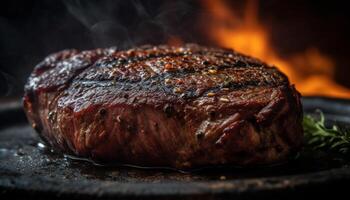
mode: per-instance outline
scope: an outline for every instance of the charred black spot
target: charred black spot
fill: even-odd
[[[196,135],[197,139],[203,139],[205,135],[205,133],[201,131],[202,132],[198,132]]]
[[[122,58],[117,60],[117,64],[119,65],[127,63],[127,60]]]
[[[206,60],[202,62],[203,65],[207,65],[210,64],[209,61]]]
[[[209,111],[208,114],[209,114],[209,118],[212,120],[215,118],[216,114],[216,112],[214,111]]]
[[[174,107],[172,105],[168,104],[166,104],[163,109],[163,110],[167,117],[172,117],[170,116],[174,115],[175,111]]]
[[[107,110],[103,108],[99,110],[99,114],[102,116],[105,116],[107,114]]]
[[[242,61],[243,60],[238,60],[235,64],[236,67],[246,67],[247,65],[247,63]]]

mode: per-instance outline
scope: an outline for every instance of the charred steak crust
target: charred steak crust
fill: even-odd
[[[284,75],[274,67],[270,67],[258,60],[227,49],[209,48],[188,43],[182,47],[158,46],[144,46],[124,51],[118,51],[112,48],[87,51],[65,50],[49,56],[36,66],[25,87],[24,106],[29,121],[47,143],[65,153],[93,159],[99,161],[124,163],[147,166],[169,166],[181,168],[218,164],[251,165],[276,163],[284,160],[301,147],[303,135],[301,123],[302,111],[299,94]]]

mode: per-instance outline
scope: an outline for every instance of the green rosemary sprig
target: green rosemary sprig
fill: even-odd
[[[338,126],[334,125],[330,128],[325,127],[325,119],[323,113],[320,111],[318,111],[319,115],[319,120],[309,115],[304,116],[303,121],[303,126],[306,142],[310,146],[314,149],[333,150],[331,151],[339,152],[345,154],[350,153],[350,131],[341,129]]]

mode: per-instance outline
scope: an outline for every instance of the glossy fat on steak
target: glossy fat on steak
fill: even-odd
[[[99,161],[146,166],[167,166],[179,168],[186,168],[218,164],[249,165],[271,164],[285,160],[300,149],[303,137],[302,124],[302,109],[300,101],[300,95],[289,82],[286,76],[276,69],[258,60],[227,49],[211,48],[190,44],[181,47],[161,46],[145,46],[123,51],[112,49],[98,49],[87,51],[65,50],[49,56],[36,66],[25,87],[24,106],[29,121],[47,143],[64,153]]]

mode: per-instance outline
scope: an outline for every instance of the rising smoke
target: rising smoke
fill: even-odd
[[[90,37],[95,47],[100,47],[117,46],[120,48],[125,48],[148,43],[153,44],[166,43],[169,38],[176,36],[181,37],[189,32],[181,28],[189,24],[185,23],[191,21],[186,18],[194,9],[190,1],[142,1],[138,0],[126,1],[97,1],[67,0],[63,2],[71,15],[72,15],[89,31]]]

